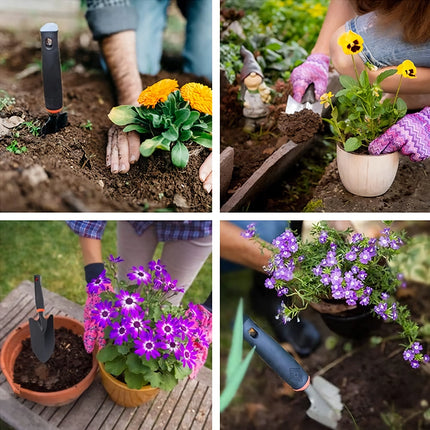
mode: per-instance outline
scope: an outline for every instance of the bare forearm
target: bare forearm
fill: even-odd
[[[430,93],[430,68],[418,67],[416,71],[416,78],[412,79],[408,78],[402,78],[399,95],[406,94],[417,94]],[[396,93],[397,89],[399,85],[400,75],[396,74],[384,80],[381,84],[381,88],[388,93]],[[387,67],[374,72],[369,71],[369,79],[372,83],[375,82],[377,76],[385,70],[396,68],[397,67]]]
[[[138,96],[142,90],[142,84],[138,70],[136,54],[136,32],[130,30],[117,33],[102,39],[101,43],[101,48],[116,88],[118,100],[118,104],[136,104]]]
[[[340,26],[341,26],[356,15],[356,14],[349,0],[331,0],[322,26],[316,43],[311,53],[317,53],[329,55],[330,38]]]
[[[258,271],[264,272],[263,267],[267,265],[272,254],[269,250],[265,249],[262,251],[256,242],[241,237],[240,234],[243,230],[239,227],[227,221],[222,221],[220,224],[220,254],[222,258]]]
[[[84,265],[85,266],[89,264],[98,263],[102,263],[102,252],[101,241],[97,239],[86,238],[81,236],[79,239],[83,257]]]

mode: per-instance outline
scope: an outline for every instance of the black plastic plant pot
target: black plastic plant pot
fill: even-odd
[[[340,336],[348,338],[357,339],[368,337],[371,333],[379,328],[382,324],[382,320],[376,316],[374,314],[371,307],[365,307],[359,306],[352,310],[343,312],[340,314],[333,314],[321,313],[321,317],[329,329]]]

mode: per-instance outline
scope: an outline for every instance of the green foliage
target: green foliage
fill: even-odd
[[[91,130],[93,129],[93,125],[92,123],[88,118],[86,122],[87,123],[84,123],[80,124],[80,127],[87,130]]]
[[[383,99],[383,93],[380,83],[397,72],[393,68],[380,74],[374,83],[370,84],[367,70],[363,71],[357,79],[347,76],[340,76],[339,80],[343,88],[337,92],[335,104],[331,98],[331,94],[323,95],[321,100],[330,104],[332,108],[331,118],[322,118],[330,124],[334,140],[342,144],[347,152],[354,152],[361,147],[367,148],[370,143],[406,114],[407,107],[404,101],[399,98],[392,100],[387,98]]]
[[[255,350],[255,346],[249,351],[244,360],[242,360],[243,332],[243,300],[241,299],[238,306],[233,331],[233,335],[230,352],[228,358],[226,377],[226,384],[220,398],[220,412],[222,412],[230,403],[237,391],[244,377]]]
[[[26,152],[27,151],[27,147],[25,146],[20,146],[17,140],[15,139],[13,139],[10,144],[6,147],[6,150],[15,154],[21,154]]]
[[[10,96],[5,90],[1,90],[0,88],[0,112],[4,109],[14,105],[16,102],[15,98]]]
[[[189,155],[187,147],[191,141],[208,148],[212,148],[212,116],[198,111],[191,108],[188,102],[183,99],[179,91],[175,91],[169,94],[166,102],[158,102],[154,108],[142,106],[137,107],[126,105],[114,107],[109,114],[111,121],[120,126],[125,126],[124,132],[136,131],[144,136],[140,149],[142,156],[147,157],[151,156],[156,149],[170,151],[172,163],[179,168],[183,168],[187,165]]]
[[[26,121],[21,124],[21,126],[25,126],[32,135],[36,137],[40,136],[41,129],[39,121]]]

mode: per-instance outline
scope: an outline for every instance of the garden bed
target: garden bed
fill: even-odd
[[[198,169],[210,152],[206,149],[191,149],[190,163],[181,171],[170,164],[169,153],[158,151],[150,158],[140,158],[127,174],[112,174],[105,164],[107,132],[111,124],[106,115],[114,104],[111,84],[99,69],[97,44],[89,41],[90,36],[86,32],[78,38],[67,39],[61,43],[62,65],[71,65],[63,74],[63,88],[64,106],[68,113],[68,125],[59,132],[42,137],[32,135],[28,127],[20,126],[18,137],[10,134],[0,139],[0,205],[2,211],[146,211],[164,210],[199,212],[211,211],[211,195],[204,190],[198,178]],[[2,54],[0,88],[16,99],[16,103],[2,110],[0,117],[17,116],[42,126],[48,117],[44,106],[42,81],[40,69],[18,80],[17,75],[31,64],[40,60],[40,36],[35,34],[19,39],[13,33],[1,32],[0,43]],[[196,77],[176,72],[162,72],[156,76],[142,76],[143,86],[150,85],[162,78],[176,78],[180,85],[192,81],[199,81]],[[18,154],[12,153],[6,150],[14,139],[21,148],[25,146],[28,151]]]

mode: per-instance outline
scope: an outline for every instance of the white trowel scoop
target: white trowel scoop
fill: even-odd
[[[307,109],[311,110],[321,116],[323,106],[319,101],[315,99],[315,94],[314,85],[315,84],[311,83],[306,90],[302,98],[301,103],[297,102],[290,94],[288,97],[285,113],[289,114],[293,114],[302,110]]]
[[[248,317],[244,315],[243,332],[244,338],[251,346],[255,346],[256,351],[265,362],[289,385],[296,391],[304,391],[307,395],[311,403],[310,407],[306,412],[309,417],[329,428],[336,429],[337,424],[341,417],[341,412],[343,408],[339,389],[335,386],[323,378],[319,376],[314,377],[311,384],[310,377],[305,371],[288,352],[283,349],[281,345],[266,333]]]

